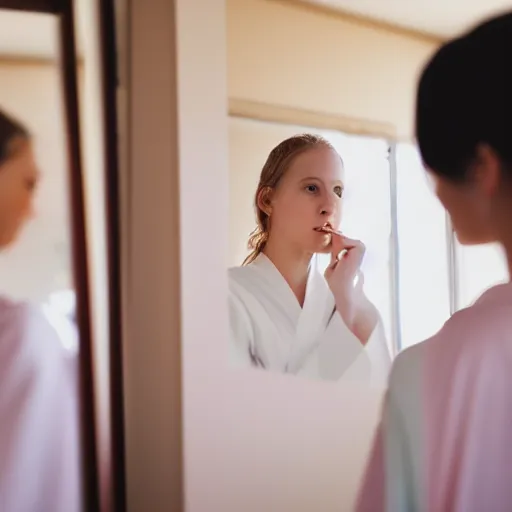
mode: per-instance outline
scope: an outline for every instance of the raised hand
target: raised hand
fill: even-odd
[[[379,320],[378,312],[375,307],[366,296],[363,291],[364,277],[360,269],[365,253],[365,246],[361,241],[348,238],[338,232],[331,231],[331,261],[324,274],[328,284],[335,298],[336,308],[348,327],[360,340],[364,344],[368,341]]]

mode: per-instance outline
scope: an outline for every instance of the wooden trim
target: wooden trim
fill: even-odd
[[[122,206],[127,215],[122,215],[123,252],[123,310],[124,330],[123,348],[126,462],[126,499],[130,511],[184,511],[183,449],[182,320],[181,256],[180,200],[182,144],[183,107],[194,101],[189,92],[178,103],[179,82],[184,80],[182,70],[190,71],[190,65],[178,69],[179,55],[187,47],[186,57],[192,55],[189,43],[194,24],[182,17],[188,10],[203,13],[197,0],[130,0],[127,4],[127,57],[126,110],[121,113],[126,116],[127,126],[120,130],[123,139],[121,148],[127,151],[122,169],[123,187]],[[210,62],[201,46],[199,53],[199,62]],[[150,56],[166,55],[157,61]],[[221,5],[222,0],[215,0],[214,5]],[[186,3],[197,7],[185,8]],[[214,22],[212,30],[219,28]],[[192,58],[192,70],[196,65]]]
[[[317,4],[306,0],[266,0],[274,4],[278,3],[291,7],[333,17],[341,18],[345,21],[360,25],[364,27],[388,32],[396,35],[415,39],[421,41],[440,45],[449,39],[427,32],[403,27],[392,23],[362,15],[356,14],[340,8],[335,8],[330,6]]]
[[[116,45],[116,26],[114,0],[97,0],[99,10],[101,66],[101,72],[103,84],[102,105],[105,139],[104,144],[106,173],[105,178],[107,227],[108,275],[110,343],[109,347],[110,375],[111,444],[112,450],[111,462],[112,506],[116,512],[125,512],[126,506],[125,444],[124,419],[123,362],[122,294],[121,257],[119,161],[117,131],[118,118],[117,101],[118,67]]]
[[[9,55],[5,54],[5,55],[0,54],[0,66],[8,65],[9,66],[41,66],[45,67],[58,65],[59,63],[57,59],[51,57],[35,56]]]
[[[4,65],[13,66],[39,66],[43,67],[56,66],[60,64],[58,58],[40,56],[20,55],[10,55],[6,54],[4,55],[0,54],[0,66]],[[83,57],[78,56],[76,60],[77,67],[80,68],[85,64]]]
[[[351,134],[383,137],[392,140],[397,140],[397,130],[392,124],[355,119],[319,111],[312,111],[303,109],[234,98],[230,98],[228,104],[228,112],[230,116],[246,118],[262,121],[318,128],[319,129],[336,130]]]
[[[90,302],[88,258],[82,166],[80,132],[80,124],[74,19],[73,2],[67,0],[59,17],[60,53],[65,110],[68,151],[68,159],[73,252],[72,256],[77,305],[77,318],[80,340],[79,362],[80,366],[80,393],[82,473],[83,509],[92,512],[99,511],[99,496],[96,436],[96,418],[94,394],[94,378]]]

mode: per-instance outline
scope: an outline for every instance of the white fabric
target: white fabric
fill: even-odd
[[[79,441],[78,380],[76,350],[68,350],[40,308],[22,303],[14,303],[5,299],[0,300],[0,512],[77,512],[81,509]]]
[[[231,359],[237,366],[258,366],[270,371],[293,374],[311,378],[335,381],[342,379],[361,380],[381,386],[385,384],[391,363],[383,328],[380,322],[364,347],[357,338],[347,327],[335,309],[335,300],[323,275],[318,271],[314,257],[307,284],[305,301],[302,308],[288,284],[269,258],[261,253],[254,262],[246,266],[229,269],[229,297],[231,332]]]

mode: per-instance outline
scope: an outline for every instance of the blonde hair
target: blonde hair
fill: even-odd
[[[269,237],[269,215],[259,207],[260,194],[266,189],[275,189],[295,159],[301,154],[311,149],[318,147],[326,147],[334,150],[332,144],[322,137],[314,134],[299,134],[291,137],[283,141],[271,151],[261,171],[259,182],[254,199],[254,205],[256,216],[257,226],[250,236],[248,242],[248,248],[252,251],[246,258],[242,265],[246,265],[254,261],[264,249]]]

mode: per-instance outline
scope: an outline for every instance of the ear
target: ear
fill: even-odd
[[[260,210],[261,210],[267,214],[267,216],[270,216],[272,212],[272,189],[269,187],[263,187],[259,192],[257,198],[257,204]]]
[[[492,147],[487,144],[479,144],[476,149],[475,164],[473,174],[473,180],[478,188],[485,196],[489,197],[495,195],[500,186],[502,175],[502,163],[500,157]]]

